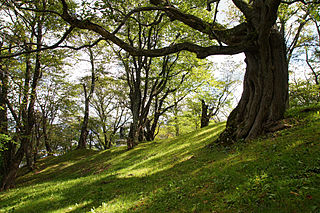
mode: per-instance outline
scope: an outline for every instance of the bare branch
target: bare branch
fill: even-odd
[[[36,12],[41,13],[51,13],[57,15],[61,17],[62,15],[59,13],[55,11],[51,10],[42,10],[30,8],[20,7],[17,6],[17,8],[23,10]]]
[[[159,10],[159,7],[140,7],[142,8],[137,8],[132,10],[125,16],[120,24],[112,33],[112,34],[116,34],[127,21],[131,16],[132,15],[135,13],[149,11]]]
[[[90,44],[88,44],[77,47],[70,46],[66,45],[62,46],[57,46],[60,48],[67,48],[75,50],[79,50],[85,48],[91,48],[98,44],[100,41],[105,40],[104,38],[100,38],[98,39],[94,42]]]
[[[299,40],[301,32],[303,28],[307,23],[310,19],[307,19],[308,15],[309,17],[310,11],[308,11],[310,10],[306,11],[305,15],[300,19],[303,21],[301,21],[296,33],[296,34],[293,40],[287,49],[287,57],[288,62],[290,61],[292,54],[294,50],[297,46],[297,44]]]
[[[55,49],[55,48],[59,47],[59,46],[68,36],[73,31],[74,27],[72,25],[63,35],[60,40],[56,43],[54,45],[37,49],[28,51],[25,51],[8,55],[6,55],[0,56],[0,59],[9,58],[11,58],[25,54],[29,54],[31,53],[38,52],[51,49]]]
[[[288,1],[282,0],[281,3],[287,4],[289,5],[299,2],[303,3],[304,5],[311,4],[319,4],[320,2],[319,0],[308,1],[302,0],[296,0]]]
[[[319,85],[319,79],[318,81],[319,73],[318,75],[312,66],[309,60],[308,52],[306,49],[306,62],[309,67],[311,70],[314,77],[314,78],[316,85]]]

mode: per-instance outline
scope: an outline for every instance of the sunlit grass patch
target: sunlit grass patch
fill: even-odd
[[[0,212],[320,212],[320,206],[320,129],[320,119],[310,113],[307,124],[281,131],[257,140],[239,143],[226,149],[219,147],[210,150],[206,146],[214,141],[223,129],[225,124],[217,124],[176,138],[153,142],[141,143],[135,149],[127,151],[125,147],[120,147],[100,152],[86,150],[78,150],[59,157],[51,157],[42,160],[37,164],[38,168],[33,172],[20,177],[17,188],[0,194]]]

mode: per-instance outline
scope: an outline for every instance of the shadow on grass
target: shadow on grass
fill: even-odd
[[[66,156],[63,162],[57,161],[45,164],[51,166],[62,164],[71,161],[66,167],[44,171],[26,179],[22,178],[25,182],[8,197],[1,198],[6,211],[15,208],[15,212],[86,212],[91,210],[95,212],[232,212],[268,212],[281,209],[285,212],[312,212],[320,209],[319,176],[316,169],[320,167],[319,163],[313,159],[320,159],[319,138],[302,135],[306,130],[289,132],[277,140],[270,139],[247,144],[240,144],[229,150],[209,150],[204,146],[214,140],[223,127],[218,125],[173,140],[169,140],[159,143],[147,143],[139,145],[136,149],[128,151],[120,149],[88,154],[84,153],[76,153],[77,162]],[[319,134],[319,130],[314,127],[313,134]],[[38,183],[30,186],[26,186],[32,183]]]

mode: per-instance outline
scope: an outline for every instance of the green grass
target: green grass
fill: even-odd
[[[0,212],[304,212],[320,212],[320,119],[319,110],[302,113],[293,113],[300,116],[291,120],[297,124],[292,128],[271,134],[266,137],[248,142],[242,142],[232,147],[226,148],[217,147],[212,149],[206,148],[218,135],[224,128],[224,123],[213,125],[177,138],[154,142],[142,143],[132,150],[126,151],[125,147],[114,148],[110,150],[101,152],[89,150],[78,150],[59,157],[50,157],[40,160],[35,171],[22,176],[18,178],[16,188],[0,194]]]

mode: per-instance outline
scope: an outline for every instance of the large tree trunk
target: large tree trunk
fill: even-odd
[[[245,52],[246,57],[245,61],[247,65],[244,83],[243,93],[240,101],[237,107],[233,110],[228,119],[226,129],[220,136],[218,140],[219,144],[229,145],[240,139],[251,139],[273,130],[276,123],[280,121],[283,117],[286,109],[286,102],[288,98],[288,67],[286,59],[285,45],[281,36],[276,30],[271,30],[270,36],[264,41],[260,41],[256,50]]]
[[[40,52],[37,52],[35,58],[35,66],[34,68],[33,79],[31,83],[31,87],[30,89],[31,65],[30,55],[26,55],[26,65],[24,90],[24,94],[22,109],[22,116],[20,121],[17,115],[14,111],[10,109],[13,116],[17,125],[19,131],[18,136],[19,137],[17,141],[20,140],[20,146],[17,152],[13,156],[10,163],[7,168],[7,170],[3,177],[0,190],[5,190],[14,187],[15,182],[19,166],[24,156],[25,152],[27,152],[31,142],[32,142],[32,131],[35,123],[34,108],[37,93],[36,92],[38,82],[41,77],[41,69]],[[39,50],[42,45],[42,23],[39,21],[37,24],[37,49]],[[27,160],[30,167],[28,168],[32,168],[32,155],[28,153]],[[27,45],[24,47],[27,51],[31,48]],[[6,103],[9,109],[10,104],[6,99]]]

